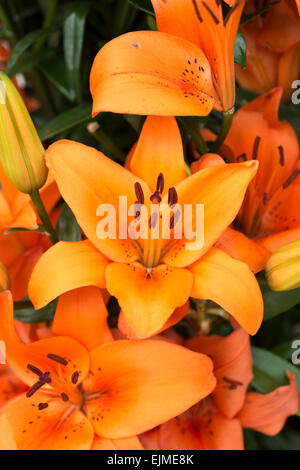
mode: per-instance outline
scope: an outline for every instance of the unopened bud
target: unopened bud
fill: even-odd
[[[291,290],[300,286],[300,240],[285,245],[276,250],[271,256],[266,265],[266,273],[269,285],[272,290],[279,291]]]
[[[48,172],[44,157],[45,151],[26,107],[19,93],[10,79],[2,71],[0,74],[0,159],[7,175],[18,190],[24,193],[30,193],[42,187],[46,180]]]

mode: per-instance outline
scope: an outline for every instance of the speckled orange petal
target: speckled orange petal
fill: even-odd
[[[266,249],[261,245],[240,232],[230,228],[228,228],[221,236],[216,243],[215,246],[229,254],[230,256],[247,264],[254,273],[256,273],[264,269],[266,263],[270,255],[270,251]]]
[[[88,353],[85,348],[76,341],[70,338],[64,337],[53,337],[27,344],[22,343],[15,330],[13,319],[13,302],[11,294],[8,290],[0,294],[0,340],[4,341],[6,346],[6,355],[8,363],[12,369],[22,381],[30,386],[37,381],[37,375],[28,370],[27,365],[30,364],[38,368],[43,372],[49,371],[51,374],[52,384],[61,389],[63,382],[69,383],[72,388],[71,377],[75,369],[80,373],[78,384],[86,376],[89,366],[89,358]],[[66,365],[61,365],[47,357],[48,354],[54,354],[66,359],[69,363]]]
[[[83,287],[66,293],[60,296],[53,324],[53,332],[58,335],[72,337],[85,346],[89,351],[104,343],[112,341],[113,338],[107,323],[108,312],[104,303],[101,291],[98,287]]]
[[[163,194],[167,193],[169,188],[173,187],[186,177],[182,140],[181,135],[176,120],[172,117],[159,117],[149,116],[146,120],[144,125],[136,148],[130,160],[129,169],[135,174],[148,183],[151,190],[156,191],[158,174],[162,173],[164,177],[164,189]]]
[[[47,163],[55,176],[59,188],[64,198],[74,213],[82,229],[93,244],[107,257],[117,262],[130,262],[138,259],[138,253],[129,239],[120,240],[118,231],[119,225],[119,196],[127,196],[127,208],[136,202],[135,183],[139,181],[143,189],[145,198],[150,197],[150,192],[146,184],[121,166],[117,164],[95,149],[76,142],[63,140],[51,145],[46,152]],[[101,219],[100,215],[97,216],[97,208],[103,204],[112,205],[116,212],[116,233],[114,239],[112,233],[107,239],[100,239],[97,234],[97,226]],[[105,210],[102,217],[106,215]],[[129,211],[125,209],[125,214]]]
[[[28,388],[13,372],[7,365],[0,365],[0,411],[3,406],[11,399],[20,394],[23,394]]]
[[[48,250],[40,259],[35,267],[30,280],[28,292],[31,299],[37,309],[46,305],[60,295],[66,292],[80,287],[91,286],[105,287],[105,280],[104,276],[105,270],[109,262],[88,240],[78,242],[59,242]]]
[[[243,427],[252,429],[271,436],[276,435],[282,428],[288,416],[296,414],[298,410],[298,398],[297,383],[295,375],[289,372],[287,373],[290,383],[290,385],[282,386],[270,393],[265,395],[253,392],[250,392],[247,396],[244,408],[239,412],[238,418],[241,422]]]
[[[185,304],[190,295],[193,280],[191,274],[188,270],[171,268],[165,265],[161,265],[155,268],[150,271],[141,265],[137,263],[131,265],[123,264],[111,263],[106,270],[106,285],[110,294],[116,297],[123,312],[124,318],[130,325],[136,336],[140,338],[145,338],[153,335],[160,331],[175,309]]]
[[[91,449],[94,437],[94,433],[92,425],[80,409],[60,400],[54,399],[49,395],[45,393],[38,393],[30,399],[23,396],[19,397],[13,400],[3,409],[0,420],[0,448],[7,450],[87,450]],[[47,403],[50,405],[45,409],[40,411],[38,408],[38,403]]]
[[[164,257],[164,262],[173,266],[180,267],[185,267],[199,259],[218,239],[225,230],[232,222],[237,214],[243,200],[248,184],[255,175],[258,167],[257,161],[235,164],[221,165],[204,169],[196,173],[183,181],[176,186],[179,204],[192,204],[194,216],[196,204],[204,204],[204,246],[200,249],[186,250],[186,239],[178,240],[169,250]]]
[[[212,362],[208,357],[191,351],[183,347],[162,341],[149,340],[145,341],[126,341],[122,340],[104,345],[91,352],[91,374],[84,382],[83,386],[87,394],[91,394],[90,401],[88,395],[86,405],[87,415],[93,423],[97,434],[102,437],[117,439],[136,435],[154,427],[179,414],[209,394],[215,386],[215,379],[212,373]]]
[[[214,401],[218,408],[227,418],[232,419],[243,407],[246,395],[247,389],[253,377],[252,368],[252,358],[251,354],[249,336],[243,329],[240,328],[226,337],[217,336],[215,335],[192,338],[186,342],[186,346],[197,352],[209,355],[212,359],[214,363],[214,373],[217,379],[217,385],[212,394]]]
[[[93,99],[93,116],[103,111],[107,111],[130,114],[169,116],[180,115],[207,115],[211,110],[217,98],[213,85],[210,66],[208,61],[201,49],[189,42],[171,35],[155,31],[139,31],[125,34],[111,41],[102,48],[96,57],[91,71],[90,82]],[[190,64],[194,64],[192,70]]]
[[[212,300],[221,306],[225,311],[229,312],[248,333],[254,335],[260,326],[263,318],[263,301],[260,289],[255,277],[248,266],[246,264],[232,258],[224,252],[216,248],[212,248],[205,256],[189,268],[193,274],[194,280],[191,296],[201,299],[208,299]],[[231,286],[235,286],[234,291]]]
[[[134,437],[121,439],[115,439],[115,440],[96,437],[93,443],[92,450],[144,450],[144,449],[138,437]]]

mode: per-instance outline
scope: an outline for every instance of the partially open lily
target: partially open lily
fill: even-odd
[[[281,88],[276,88],[244,106],[234,116],[232,126],[223,146],[220,150],[221,154],[232,162],[251,161],[259,161],[259,170],[248,188],[244,202],[233,227],[227,230],[216,245],[225,250],[233,256],[248,263],[255,272],[263,269],[272,251],[286,243],[299,239],[300,233],[300,185],[299,146],[296,133],[289,123],[278,119],[278,110],[282,93]]]
[[[174,118],[148,117],[134,153],[130,160],[130,171],[118,165],[94,149],[75,142],[61,141],[54,144],[47,150],[48,163],[63,196],[71,208],[88,239],[77,243],[60,242],[45,253],[34,270],[29,287],[29,294],[36,308],[40,308],[68,290],[87,285],[105,287],[119,301],[124,317],[139,338],[151,336],[159,331],[177,307],[184,305],[190,296],[202,299],[212,299],[233,315],[236,319],[249,333],[254,334],[261,324],[263,307],[261,294],[257,283],[248,266],[233,259],[212,246],[236,216],[244,197],[247,186],[257,171],[257,162],[248,162],[206,169],[186,179],[185,166],[180,132]],[[137,199],[149,204],[154,199],[167,207],[172,198],[182,205],[189,203],[194,209],[196,204],[204,204],[204,245],[198,249],[187,249],[185,237],[176,240],[172,231],[170,240],[156,238],[150,230],[147,239],[132,240],[125,232],[125,237],[99,239],[96,230],[99,219],[96,214],[100,203],[109,203],[115,208],[117,222],[120,214],[119,196],[127,196],[128,207],[135,204]]]
[[[72,335],[74,324],[70,323],[68,313],[77,308],[78,327],[84,320],[88,306],[84,304],[89,295],[101,297],[99,289],[85,294],[79,307],[77,296],[68,296],[58,313],[62,317],[56,327],[57,336],[26,344],[22,343],[14,329],[12,296],[8,290],[0,294],[0,339],[6,343],[7,359],[11,367],[21,380],[30,387],[26,394],[9,401],[0,414],[0,449],[87,450],[98,445],[96,438],[116,440],[130,438],[155,426],[181,413],[211,392],[215,385],[210,358],[174,344],[155,340],[102,342],[107,327],[103,321],[106,313],[101,303],[91,312],[84,328],[77,329],[75,340]],[[62,326],[64,335],[59,335]],[[102,329],[98,325],[102,318]]]
[[[93,98],[93,114],[95,115],[102,111],[111,111],[121,113],[170,116],[177,115],[207,115],[213,107],[223,111],[228,111],[234,106],[235,96],[234,45],[242,11],[245,1],[239,0],[223,18],[221,1],[209,0],[152,0],[159,31],[143,31],[128,33],[113,40],[104,46],[97,55],[92,68],[90,81]]]
[[[214,362],[214,370],[217,380],[217,385],[211,395],[180,416],[143,435],[141,439],[146,449],[177,450],[244,450],[244,442],[242,428],[250,428],[268,435],[275,435],[282,429],[287,417],[297,413],[298,407],[298,393],[295,375],[289,372],[287,374],[290,384],[279,387],[271,393],[265,395],[254,392],[247,393],[247,389],[253,377],[251,352],[249,337],[242,329],[238,329],[226,337],[214,335],[206,337],[197,337],[187,341],[186,345],[196,351],[210,355]]]

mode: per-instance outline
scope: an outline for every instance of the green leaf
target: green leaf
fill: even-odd
[[[66,66],[68,73],[69,85],[75,98],[76,96],[79,102],[81,97],[80,68],[84,38],[86,19],[91,6],[91,2],[77,2],[67,6],[66,10],[63,28],[63,33],[64,53]]]
[[[155,16],[155,14],[150,0],[128,0],[130,4],[134,5],[135,7],[144,12],[153,16]]]
[[[47,323],[53,321],[54,316],[56,311],[57,301],[55,300],[45,307],[39,310],[35,310],[33,307],[21,309],[15,308],[14,313],[14,319],[25,323],[43,323],[43,322]],[[17,305],[18,303],[14,304]]]
[[[260,283],[262,293],[264,302],[264,321],[268,320],[282,313],[287,311],[296,305],[300,302],[300,287],[296,289],[289,291],[277,292],[270,289],[265,278]]]
[[[61,114],[46,124],[41,127],[38,132],[39,136],[42,141],[53,137],[61,133],[65,132],[79,124],[86,122],[91,121],[92,105],[86,103],[75,107]]]
[[[38,40],[48,35],[58,28],[50,28],[48,29],[41,29],[33,31],[22,38],[15,46],[6,67],[6,72],[10,77],[14,75],[19,72],[18,68],[17,63],[24,52]]]
[[[74,93],[69,87],[68,74],[63,56],[57,58],[50,58],[52,60],[44,61],[38,65],[40,69],[54,86],[70,101],[73,101],[75,97]]]
[[[81,230],[73,213],[66,203],[62,210],[59,218],[57,224],[56,229],[59,240],[68,241],[81,241],[82,237]]]
[[[286,371],[288,370],[296,375],[299,393],[300,395],[300,369],[291,364],[284,359],[266,350],[256,347],[252,347],[253,366],[254,378],[252,383],[256,390],[263,393],[269,393],[279,387],[288,383],[286,376]]]
[[[246,43],[245,39],[243,35],[239,30],[238,32],[235,40],[234,53],[234,61],[243,68],[247,67],[246,66]]]

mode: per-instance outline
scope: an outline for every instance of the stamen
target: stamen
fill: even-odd
[[[69,400],[69,398],[67,394],[63,392],[62,394],[61,392],[61,397],[64,402],[70,401]]]
[[[197,0],[192,0],[192,3],[194,7],[196,15],[198,19],[202,24],[203,20],[200,13],[197,3]]]
[[[180,217],[180,211],[178,210],[176,211],[174,212],[176,213],[173,213],[170,219],[169,225],[170,229],[174,229],[174,228],[176,225]]]
[[[134,186],[135,187],[135,191],[137,199],[137,202],[140,204],[144,204],[144,195],[142,187],[140,183],[138,182],[136,182]]]
[[[225,27],[226,25],[234,12],[237,8],[241,2],[241,0],[238,0],[235,4],[229,11],[223,23],[224,25]]]
[[[169,188],[168,195],[168,203],[171,207],[172,206],[178,202],[178,195],[176,190],[173,186],[172,188]]]
[[[41,403],[38,405],[38,409],[41,410],[43,410],[47,408],[49,406],[48,403]]]
[[[45,383],[42,381],[38,381],[27,391],[26,396],[28,398],[32,397]]]
[[[268,201],[268,196],[266,192],[263,194],[263,204],[266,205]]]
[[[41,376],[43,374],[41,370],[34,366],[30,364],[27,365],[27,369],[28,369],[32,372],[38,376]]]
[[[247,156],[246,153],[243,153],[239,155],[236,159],[237,162],[242,162],[247,160]]]
[[[150,198],[151,202],[155,201],[156,200],[159,204],[161,201],[161,197],[158,191],[155,191],[151,196]]]
[[[164,187],[164,177],[162,173],[160,173],[157,179],[157,182],[156,191],[160,193],[161,194],[163,193]]]
[[[225,377],[223,377],[223,380],[228,383],[229,383],[230,387],[229,386],[229,390],[235,390],[239,387],[237,386],[242,386],[243,384],[242,382],[238,381]]]
[[[207,4],[203,1],[202,2],[203,6],[204,6],[211,16],[216,25],[217,25],[221,22],[219,20]]]
[[[259,137],[258,135],[255,139],[253,149],[252,155],[252,159],[255,160],[257,158],[259,146],[261,139],[260,135]]]
[[[282,145],[278,146],[279,153],[279,157],[280,165],[283,166],[284,166],[285,162],[284,154],[284,150],[282,146],[280,146]]]
[[[291,175],[289,177],[283,184],[283,189],[285,189],[292,184],[293,181],[297,178],[300,173],[300,169],[295,169]]]
[[[59,356],[55,354],[47,354],[47,358],[48,358],[53,361],[65,366],[68,364],[68,361],[60,356]]]
[[[79,377],[79,373],[80,372],[76,371],[72,374],[71,380],[72,384],[76,385],[78,381]]]
[[[46,371],[48,372],[46,372],[40,376],[40,381],[44,382],[44,384],[49,383],[51,383],[50,372]]]
[[[153,213],[149,219],[149,227],[150,229],[154,229],[156,226],[158,219],[158,215],[157,213]]]

